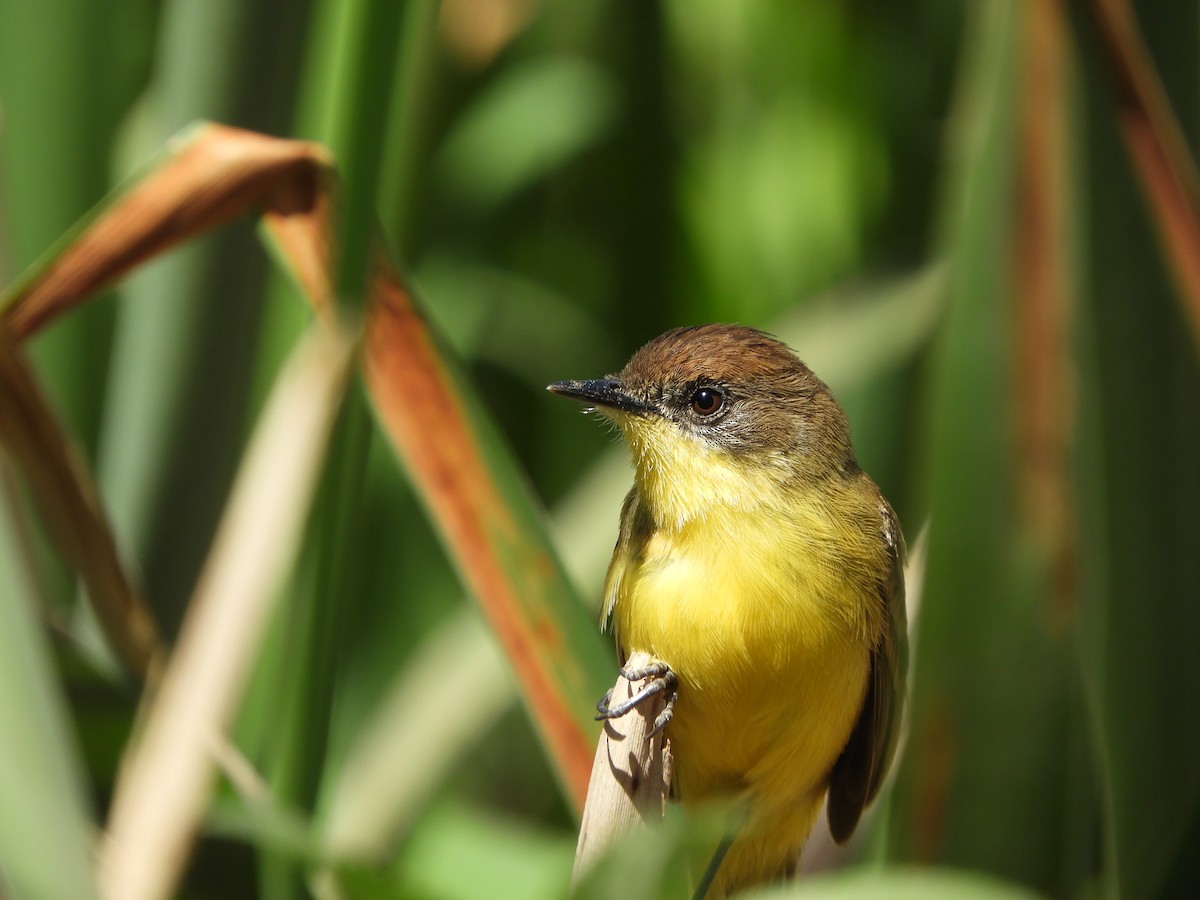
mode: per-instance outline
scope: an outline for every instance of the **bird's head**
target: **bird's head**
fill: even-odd
[[[642,346],[619,373],[601,379],[556,382],[548,390],[582,401],[614,421],[631,447],[639,483],[649,499],[670,517],[685,520],[715,502],[746,507],[755,503],[756,493],[812,483],[831,474],[856,467],[846,417],[826,386],[783,343],[755,329],[721,323],[670,330]]]

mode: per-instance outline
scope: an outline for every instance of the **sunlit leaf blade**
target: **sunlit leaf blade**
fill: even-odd
[[[11,888],[15,897],[69,897],[81,900],[94,896],[91,869],[91,831],[84,783],[64,697],[55,679],[53,655],[38,617],[36,592],[26,570],[29,561],[22,558],[22,524],[16,513],[20,504],[8,460],[0,454],[0,724],[0,894]]]
[[[319,325],[297,349],[281,374],[244,461],[211,554],[191,603],[184,627],[142,731],[130,749],[113,800],[100,868],[103,896],[123,900],[167,897],[182,870],[194,832],[206,806],[213,774],[210,744],[221,740],[241,693],[282,579],[296,551],[350,363],[354,336]]]

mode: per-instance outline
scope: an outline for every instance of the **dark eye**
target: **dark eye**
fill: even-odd
[[[712,388],[699,388],[691,397],[691,408],[698,416],[709,416],[720,410],[724,403],[724,398],[721,392]]]

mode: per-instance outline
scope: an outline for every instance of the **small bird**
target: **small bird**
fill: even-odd
[[[616,423],[632,453],[636,476],[622,508],[616,548],[605,579],[602,627],[611,617],[621,664],[634,652],[648,652],[655,664],[626,676],[649,680],[634,702],[659,692],[669,697],[659,721],[675,755],[674,790],[685,806],[725,798],[739,800],[745,815],[716,872],[709,898],[791,875],[827,793],[830,831],[839,844],[850,836],[888,771],[904,699],[906,648],[902,534],[893,510],[856,461],[846,416],[827,387],[780,341],[751,327],[711,324],[671,330],[644,345],[620,372],[605,379],[556,382],[548,390],[584,402]],[[623,714],[629,704],[610,708],[606,697],[600,704],[602,718]]]

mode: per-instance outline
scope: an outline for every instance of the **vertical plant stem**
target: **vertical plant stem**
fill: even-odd
[[[343,314],[358,317],[365,308],[369,271],[377,235],[376,203],[385,134],[378,124],[388,105],[404,5],[388,0],[351,0],[323,3],[316,19],[331,26],[309,62],[304,103],[308,110],[303,128],[331,148],[341,179],[335,252],[330,260],[333,294]],[[269,777],[280,798],[303,809],[313,809],[325,763],[326,740],[333,705],[338,653],[345,627],[361,594],[354,561],[362,540],[354,529],[362,520],[362,479],[371,438],[367,410],[358,392],[345,407],[307,544],[315,560],[311,583],[305,587],[301,621],[290,623],[301,638],[283,665],[292,672],[283,701],[289,711]],[[303,896],[303,873],[292,858],[264,853],[261,871],[263,892],[269,900]]]
[[[99,856],[101,894],[112,900],[156,900],[170,896],[186,862],[192,837],[208,801],[213,774],[209,744],[221,738],[239,699],[275,597],[297,549],[351,357],[350,336],[318,325],[289,361],[268,404],[244,462],[179,641],[141,733],[128,752],[111,807],[106,841]]]
[[[361,562],[362,486],[370,437],[370,420],[359,390],[349,391],[336,428],[327,465],[321,481],[303,553],[304,561],[293,578],[292,608],[285,620],[289,651],[278,661],[283,691],[273,733],[275,752],[270,777],[273,794],[295,808],[314,811],[324,773],[341,651],[347,628],[362,594]],[[262,893],[269,900],[305,896],[304,872],[293,857],[266,851],[262,863]]]

